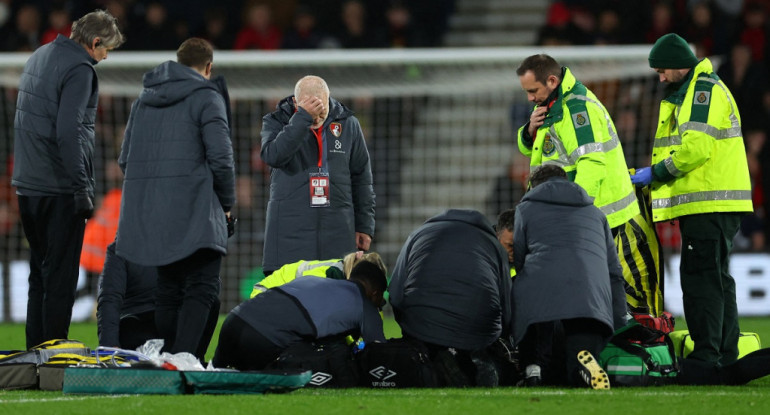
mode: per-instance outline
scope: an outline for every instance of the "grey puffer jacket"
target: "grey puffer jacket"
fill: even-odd
[[[94,67],[96,62],[79,43],[60,35],[54,41],[37,49],[27,61],[20,79],[15,117],[14,166],[12,184],[28,195],[49,195],[85,193],[93,197],[94,193],[93,157],[95,137],[94,127],[98,100],[98,81]]]
[[[232,146],[223,91],[192,69],[169,60],[144,75],[144,89],[133,105],[126,130],[119,163],[125,174],[116,250],[121,257],[141,265],[165,265],[187,257],[199,249],[205,248],[226,254],[227,234],[225,212],[230,210],[235,202],[235,182]]]

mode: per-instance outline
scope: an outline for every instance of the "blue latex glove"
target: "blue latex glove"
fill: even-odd
[[[642,186],[649,185],[652,181],[653,177],[652,176],[652,167],[642,167],[644,168],[635,169],[635,174],[631,175],[631,180],[633,184],[640,187]]]

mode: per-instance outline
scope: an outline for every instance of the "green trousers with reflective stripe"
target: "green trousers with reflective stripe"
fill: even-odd
[[[645,313],[658,317],[663,311],[663,295],[662,262],[660,245],[651,216],[651,209],[646,189],[637,188],[637,196],[640,206],[640,214],[612,230],[619,260],[622,267],[628,308],[630,312]]]
[[[736,361],[738,354],[739,325],[736,299],[735,282],[729,271],[729,256],[733,246],[733,239],[739,228],[743,213],[710,213],[683,216],[678,219],[682,238],[682,249],[680,271],[684,311],[688,328],[694,342],[694,349],[688,358],[726,365]]]

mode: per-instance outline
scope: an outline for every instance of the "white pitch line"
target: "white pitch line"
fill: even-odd
[[[57,402],[66,401],[79,401],[96,399],[113,398],[133,397],[138,395],[88,395],[90,396],[68,397],[53,398],[33,399],[7,400],[0,399],[0,404],[25,403]]]

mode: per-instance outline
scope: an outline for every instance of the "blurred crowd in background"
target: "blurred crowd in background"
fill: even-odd
[[[208,39],[220,50],[254,50],[350,48],[442,47],[460,0],[221,0],[216,2],[201,0],[26,0],[0,0],[0,52],[32,51],[61,34],[68,36],[72,20],[97,8],[106,9],[116,17],[127,40],[121,51],[175,50],[184,39],[194,35]],[[733,93],[741,112],[749,164],[754,185],[755,214],[743,222],[738,248],[747,251],[766,251],[770,228],[765,212],[770,211],[770,197],[764,196],[763,183],[770,183],[767,140],[770,130],[770,0],[559,0],[550,2],[537,42],[541,45],[585,45],[650,44],[665,33],[676,32],[693,44],[699,57],[712,56],[718,64],[718,72]],[[619,91],[621,106],[609,109],[624,140],[629,166],[640,166],[648,162],[649,142],[653,132],[639,118],[640,90]],[[2,178],[0,185],[0,231],[8,232],[14,225],[15,202],[8,180]],[[493,199],[504,193],[517,201],[523,191],[512,171],[492,192]],[[659,229],[665,246],[677,247],[676,233],[664,226]],[[491,214],[512,199],[489,201]],[[657,102],[644,102],[645,110],[657,115]],[[260,183],[250,183],[238,188],[247,188]]]
[[[151,1],[131,0],[36,0],[24,1],[0,0],[0,51],[31,51],[55,38],[57,34],[68,35],[72,19],[98,8],[106,9],[116,17],[127,40],[120,50],[175,50],[182,41],[194,35],[211,41],[217,49],[250,50],[337,48],[440,47],[455,0],[421,0],[399,1],[365,0],[222,0],[214,2],[202,0],[155,0]]]

